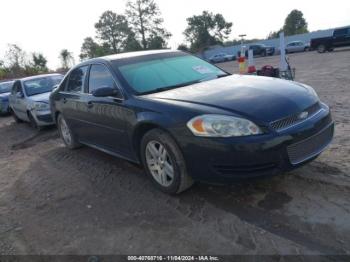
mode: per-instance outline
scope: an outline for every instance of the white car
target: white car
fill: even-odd
[[[13,85],[9,99],[10,110],[16,122],[20,122],[25,121],[30,123],[32,127],[39,129],[44,126],[51,125],[54,123],[51,114],[49,103],[49,96],[54,87],[60,83],[63,78],[63,75],[57,74],[48,74],[44,75],[41,75],[24,78],[16,81]]]
[[[286,53],[303,52],[308,51],[310,49],[310,45],[305,43],[301,41],[293,41],[288,43],[285,48],[286,52]]]
[[[217,54],[216,54],[210,57],[209,60],[212,63],[217,63],[221,62],[232,61],[236,59],[236,56],[234,55],[229,55],[225,53],[219,53]]]

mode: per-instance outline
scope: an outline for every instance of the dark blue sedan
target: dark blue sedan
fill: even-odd
[[[167,193],[178,193],[190,187],[194,181],[201,181],[227,183],[240,179],[280,174],[300,166],[316,158],[332,140],[334,126],[328,106],[321,102],[312,87],[299,83],[266,77],[231,75],[215,66],[187,53],[167,50],[169,51],[149,51],[120,54],[85,61],[71,69],[59,86],[50,96],[51,109],[64,143],[72,149],[84,144],[130,161],[142,164],[156,186]]]
[[[14,81],[2,81],[4,82],[0,82],[0,114],[7,114],[10,112],[9,103],[9,96],[11,92],[11,89],[14,83]]]

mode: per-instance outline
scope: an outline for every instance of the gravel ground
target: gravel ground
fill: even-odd
[[[281,176],[258,181],[227,186],[215,186],[198,184],[188,191],[178,196],[169,196],[155,190],[140,168],[127,162],[86,147],[73,151],[64,147],[55,128],[50,128],[38,133],[25,124],[17,124],[9,117],[0,117],[0,254],[189,254],[350,254],[350,248],[350,102],[350,51],[346,49],[324,54],[310,53],[289,55],[291,63],[296,69],[297,80],[313,86],[317,91],[321,99],[331,107],[336,124],[335,139],[331,146],[315,161],[302,168]],[[258,68],[265,64],[278,65],[279,57],[256,58]],[[218,65],[229,71],[239,69],[236,61]]]

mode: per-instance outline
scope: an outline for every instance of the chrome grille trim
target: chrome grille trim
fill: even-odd
[[[325,110],[324,107],[323,109],[318,101],[317,103],[306,109],[302,111],[297,114],[292,115],[276,121],[271,122],[270,125],[273,130],[281,132],[304,122],[316,116]],[[307,118],[305,119],[300,119],[298,118],[299,114],[304,111],[305,111],[309,114]]]
[[[306,161],[314,157],[322,152],[331,142],[333,138],[334,130],[334,126],[332,124],[316,134],[303,140],[288,146],[287,149],[288,156],[291,164],[296,165]]]

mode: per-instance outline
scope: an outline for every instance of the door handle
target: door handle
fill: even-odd
[[[87,106],[88,108],[92,108],[93,106],[93,102],[89,101],[88,103],[87,101]]]

